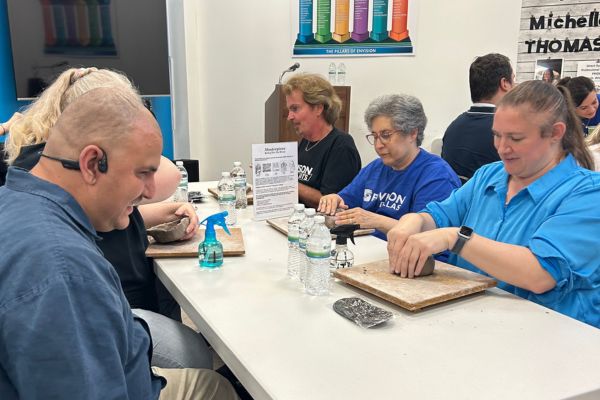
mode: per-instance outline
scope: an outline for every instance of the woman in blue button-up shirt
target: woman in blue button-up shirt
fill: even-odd
[[[420,214],[407,214],[388,234],[388,248],[390,256],[390,271],[411,278],[419,273],[428,255],[449,249],[454,252],[447,262],[500,280],[497,287],[600,328],[600,258],[597,235],[600,230],[600,174],[593,172],[594,163],[581,134],[579,121],[567,91],[538,81],[529,81],[506,94],[498,105],[493,126],[496,146],[502,161],[482,167],[462,188],[456,190],[444,202],[431,202]],[[468,229],[462,229],[463,238],[459,239],[459,227],[472,227],[473,233],[468,239]]]

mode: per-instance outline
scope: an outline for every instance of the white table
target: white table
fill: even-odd
[[[246,249],[246,256],[226,258],[222,268],[215,270],[200,270],[196,258],[156,259],[156,273],[221,357],[255,399],[313,400],[356,399],[600,399],[600,330],[577,321],[498,289],[426,308],[420,313],[411,313],[341,282],[333,282],[331,296],[315,297],[303,293],[300,284],[285,275],[287,255],[286,237],[263,222],[251,221],[252,210],[251,206],[239,213],[237,226],[242,228]],[[371,298],[378,304],[399,313],[399,317],[379,328],[363,329],[338,315],[331,308],[335,300],[357,294]],[[350,245],[358,264],[386,258],[386,243],[371,236],[356,238],[356,246]],[[219,210],[216,201],[209,195],[197,212],[201,219]],[[216,187],[216,181],[190,185],[208,194],[207,187]]]

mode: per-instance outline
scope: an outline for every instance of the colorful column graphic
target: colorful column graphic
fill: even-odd
[[[110,4],[111,0],[99,0],[100,13],[102,34],[103,39],[102,46],[114,46],[114,41],[112,35],[112,28],[110,10]]]
[[[374,40],[379,42],[385,40],[388,36],[387,26],[388,12],[388,0],[373,0],[373,18],[372,31],[370,37]]]
[[[335,31],[333,35],[333,39],[338,42],[342,43],[350,39],[349,24],[349,0],[336,0],[335,26]]]
[[[59,46],[67,46],[67,37],[66,24],[63,10],[62,1],[56,0],[51,0],[54,20],[54,24],[56,39],[56,44]]]
[[[392,25],[392,29],[390,32],[389,37],[397,41],[401,41],[409,36],[409,32],[407,28],[408,12],[408,0],[394,0],[393,4]]]
[[[56,43],[56,38],[54,32],[53,20],[52,13],[52,5],[49,0],[40,0],[42,9],[43,21],[44,25],[45,45],[48,46],[54,46]]]
[[[317,0],[317,32],[314,39],[322,43],[327,42],[332,39],[331,28],[331,0]]]
[[[361,42],[369,38],[368,27],[368,16],[369,0],[354,0],[354,29],[351,35],[351,38],[358,42]]]
[[[303,43],[307,43],[311,42],[314,38],[313,30],[313,0],[300,0],[299,5],[299,29],[298,40]]]
[[[75,3],[77,19],[78,35],[78,43],[82,46],[86,47],[90,43],[90,39],[88,29],[87,30],[88,25],[87,10],[87,6],[84,0],[76,0]]]
[[[64,9],[67,26],[68,40],[68,46],[74,47],[78,45],[77,38],[77,26],[75,10],[74,0],[64,0]]]
[[[99,4],[97,0],[86,0],[88,7],[88,15],[90,35],[90,44],[96,47],[102,44],[101,30],[100,25]]]

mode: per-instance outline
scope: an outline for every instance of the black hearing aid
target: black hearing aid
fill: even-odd
[[[48,155],[41,153],[43,152],[38,152],[39,155],[53,160],[60,161],[63,167],[67,169],[76,170],[80,170],[80,164],[78,160],[67,159]],[[102,173],[106,173],[108,169],[107,158],[105,151],[101,147],[100,149],[102,152],[102,156],[98,163],[98,170]]]

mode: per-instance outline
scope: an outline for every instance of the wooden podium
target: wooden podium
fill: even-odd
[[[265,103],[265,143],[286,142],[295,141],[300,142],[302,137],[296,134],[291,122],[287,121],[288,111],[286,104],[286,97],[282,91],[282,85],[276,85],[275,89]],[[335,91],[342,101],[342,108],[338,120],[335,124],[335,127],[345,132],[349,131],[350,100],[351,90],[351,86],[334,86]]]

